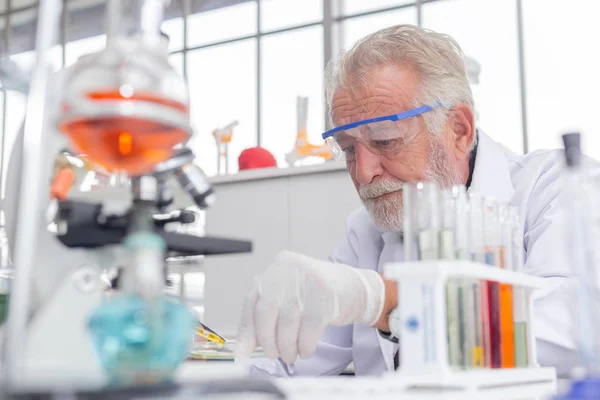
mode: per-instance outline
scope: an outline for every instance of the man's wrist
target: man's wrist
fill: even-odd
[[[383,332],[390,332],[389,323],[389,315],[397,306],[398,295],[397,294],[398,287],[396,281],[388,280],[383,278],[385,290],[384,297],[384,303],[383,310],[377,322],[375,323],[374,327]]]
[[[357,316],[356,322],[373,326],[379,321],[380,316],[383,311],[385,303],[385,283],[383,277],[378,273],[376,271],[363,269],[354,269],[362,282],[364,291],[364,307],[361,307]]]

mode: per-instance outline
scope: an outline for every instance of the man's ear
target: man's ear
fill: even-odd
[[[463,103],[459,103],[450,111],[452,114],[451,123],[451,127],[454,134],[455,152],[457,159],[463,159],[464,157],[468,157],[469,151],[475,138],[474,112],[469,105]]]

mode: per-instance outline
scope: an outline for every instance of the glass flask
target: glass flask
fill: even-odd
[[[194,336],[197,319],[189,309],[175,299],[160,296],[151,302],[146,301],[138,295],[123,295],[114,296],[95,311],[89,322],[89,328],[92,333],[94,345],[112,384],[156,383],[169,380],[173,372],[188,356]]]
[[[193,312],[178,300],[168,298],[163,295],[164,285],[164,273],[163,269],[166,246],[162,238],[154,232],[141,231],[129,235],[123,242],[123,246],[129,256],[129,260],[124,271],[122,292],[111,296],[92,313],[88,325],[97,353],[112,385],[125,385],[164,382],[168,381],[177,367],[187,358],[193,341],[197,320]]]
[[[66,74],[64,87],[60,95],[60,114],[57,121],[58,127],[70,140],[76,151],[87,155],[92,162],[101,166],[109,172],[122,171],[133,177],[150,172],[155,164],[170,158],[174,146],[185,143],[192,133],[189,120],[189,95],[185,81],[168,62],[168,43],[160,33],[164,3],[159,0],[111,0],[108,9],[112,29],[109,33],[106,50],[81,58]]]

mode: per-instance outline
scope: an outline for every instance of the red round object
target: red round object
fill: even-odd
[[[261,147],[252,147],[254,148],[249,148],[242,151],[238,159],[238,166],[240,171],[245,170],[262,168],[277,167],[277,163],[273,155],[267,150]]]

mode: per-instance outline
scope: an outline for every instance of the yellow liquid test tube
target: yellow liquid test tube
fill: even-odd
[[[483,343],[483,329],[481,317],[480,298],[480,282],[469,279],[459,279],[458,284],[458,299],[459,305],[458,309],[459,335],[463,358],[463,368],[468,369],[485,367],[485,359]],[[456,221],[455,234],[455,247],[456,259],[463,260],[472,260],[471,243],[471,223],[469,203],[469,197],[464,186],[458,185],[452,188],[453,195],[455,202]],[[478,233],[482,235],[483,231]]]
[[[473,309],[475,321],[474,365],[478,367],[484,367],[489,368],[491,364],[490,329],[488,303],[489,299],[488,292],[488,286],[486,281],[476,281],[471,283],[471,288],[468,292],[472,298]],[[483,197],[476,193],[470,193],[468,203],[469,211],[468,215],[469,223],[469,259],[481,263],[485,263],[484,221],[483,216]]]

